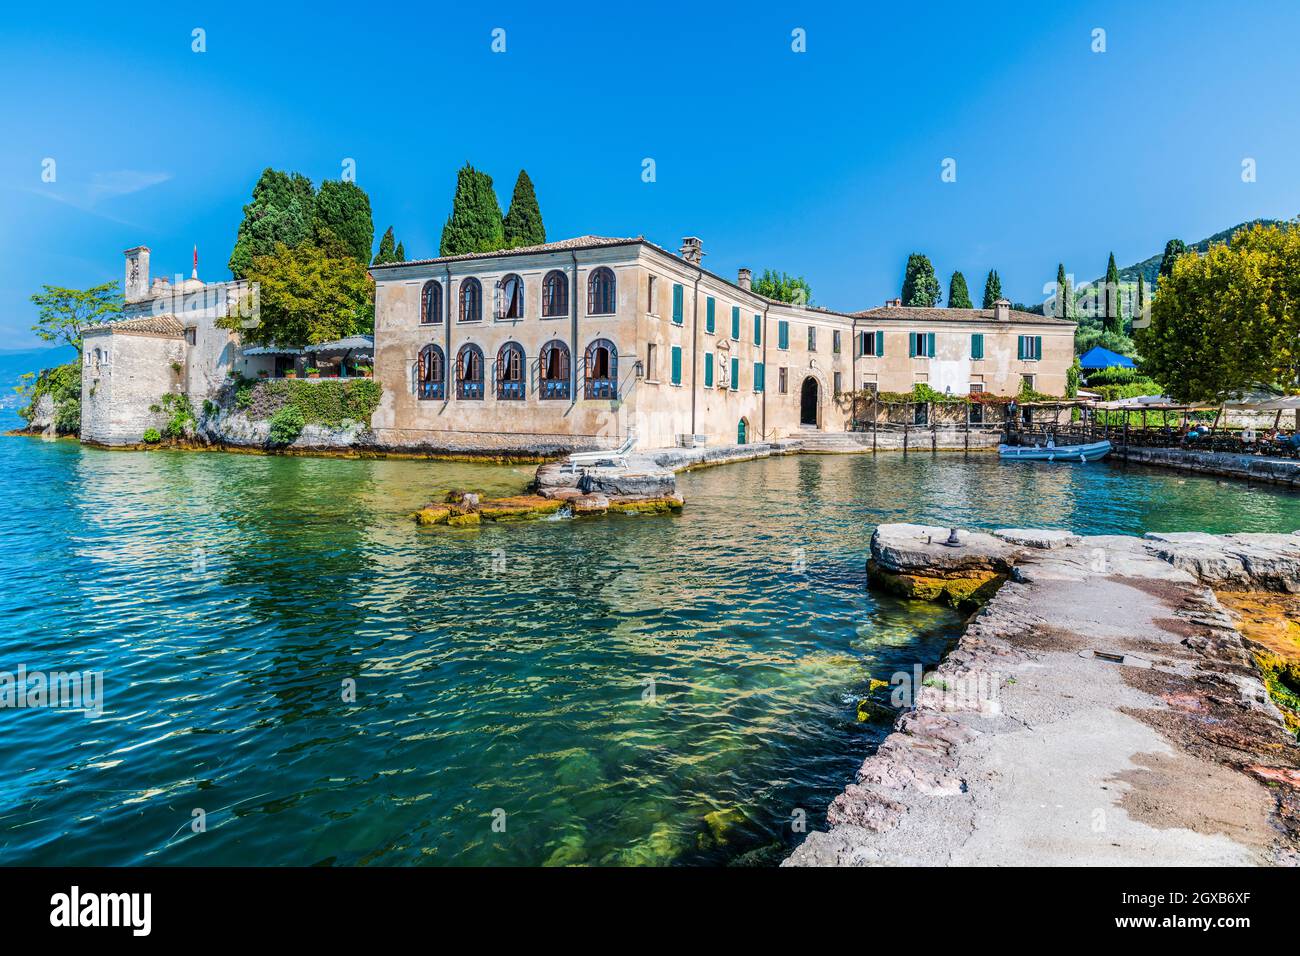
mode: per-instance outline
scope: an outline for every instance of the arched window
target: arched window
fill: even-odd
[[[445,400],[445,362],[444,355],[440,347],[430,344],[420,350],[417,374],[417,395],[420,400]]]
[[[570,351],[567,345],[559,340],[552,340],[543,346],[540,355],[539,380],[541,399],[570,399],[571,392],[570,387]]]
[[[467,344],[460,349],[457,359],[457,371],[456,386],[458,399],[481,400],[484,396],[484,364],[482,351],[477,345]]]
[[[588,289],[588,307],[587,311],[589,315],[610,315],[615,313],[615,278],[613,273],[609,268],[601,267],[592,272],[589,278]]]
[[[562,317],[568,313],[569,305],[568,301],[569,289],[568,278],[562,271],[553,270],[544,277],[542,288],[542,317]]]
[[[605,339],[597,339],[588,346],[585,357],[585,398],[590,399],[616,399],[618,394],[617,389],[617,350],[613,343]]]
[[[499,400],[521,400],[525,397],[526,375],[526,361],[523,347],[516,342],[506,342],[499,351],[496,362],[496,395]]]
[[[498,319],[522,319],[524,315],[524,286],[522,278],[515,274],[508,274],[497,283],[495,314]]]
[[[461,281],[460,292],[459,321],[464,322],[482,320],[482,288],[478,279],[470,277]]]
[[[441,323],[443,318],[442,309],[442,285],[436,280],[431,280],[423,286],[421,294],[421,301],[420,324],[426,324]]]

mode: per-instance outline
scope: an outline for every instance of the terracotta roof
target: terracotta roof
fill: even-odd
[[[370,270],[393,268],[405,266],[433,264],[539,253],[602,248],[644,242],[644,236],[622,238],[587,235],[543,244],[484,252],[406,261],[399,263],[388,263],[370,266]]]
[[[884,306],[849,314],[855,318],[914,321],[922,323],[969,322],[995,322],[995,313],[993,309],[928,308],[923,307]],[[1076,324],[1068,320],[1016,310],[1009,310],[1009,320],[1013,322],[1045,324]]]
[[[184,326],[173,314],[145,316],[102,324],[85,329],[83,335],[95,332],[149,334],[168,337],[184,337]]]

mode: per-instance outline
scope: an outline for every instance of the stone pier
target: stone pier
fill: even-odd
[[[932,584],[975,576],[1006,580],[975,616],[948,657],[913,688],[903,674],[895,688],[903,708],[892,732],[828,809],[828,831],[811,833],[784,865],[1296,865],[1300,860],[1300,748],[1262,682],[1254,643],[1243,637],[1211,589],[1300,592],[1300,536],[1177,534],[1083,537],[1042,531],[959,532],[959,547],[948,548],[949,529],[885,524],[871,540],[871,576],[897,589],[912,587],[941,599],[963,601],[970,595]]]

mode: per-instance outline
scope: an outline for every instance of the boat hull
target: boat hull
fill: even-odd
[[[1052,447],[999,445],[998,450],[999,455],[1002,459],[1058,462],[1084,462],[1097,461],[1106,457],[1112,450],[1111,443],[1107,440],[1080,445],[1067,445]]]

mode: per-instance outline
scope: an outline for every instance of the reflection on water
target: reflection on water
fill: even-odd
[[[855,721],[856,703],[869,681],[938,657],[961,623],[950,611],[866,593],[862,571],[872,526],[902,520],[969,526],[1054,525],[1092,533],[1191,529],[1291,530],[1300,525],[1300,499],[1266,490],[1130,468],[1015,465],[964,455],[784,458],[702,471],[681,477],[688,505],[681,517],[548,521],[467,531],[415,528],[405,513],[454,486],[507,494],[522,489],[533,467],[83,450],[73,443],[11,439],[0,444],[6,476],[0,502],[11,543],[0,560],[5,631],[0,667],[104,670],[105,714],[96,720],[65,712],[0,711],[0,863],[347,864],[774,862],[792,841],[791,812],[804,808],[813,827],[883,729]],[[193,810],[206,811],[207,833],[191,832]],[[505,811],[505,832],[493,831],[494,811]]]

